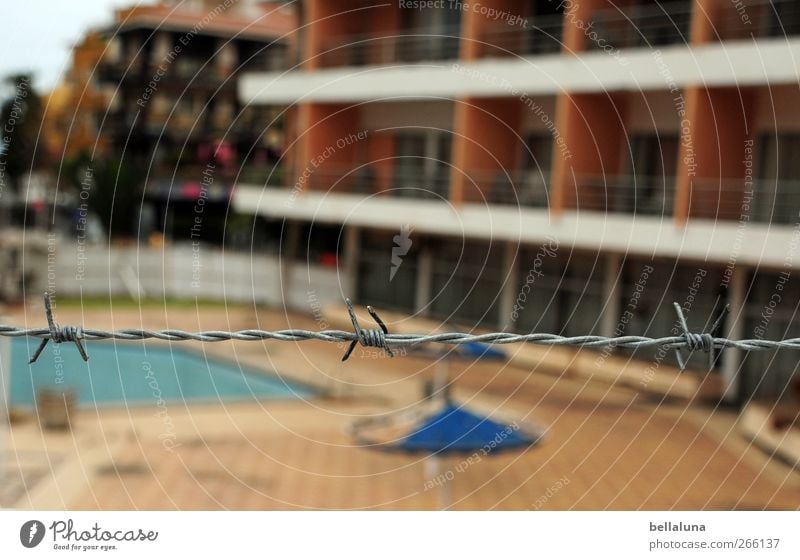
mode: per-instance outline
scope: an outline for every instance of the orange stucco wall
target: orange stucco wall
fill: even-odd
[[[744,160],[746,141],[752,138],[756,107],[757,94],[755,90],[731,88],[704,89],[691,88],[686,92],[687,102],[687,115],[682,133],[681,152],[678,167],[675,215],[677,223],[682,224],[688,216],[718,219],[732,219],[738,216],[737,206],[744,188],[745,165]]]
[[[516,168],[522,149],[522,142],[519,135],[522,113],[522,103],[516,98],[489,99],[485,98],[468,98],[457,102],[455,119],[456,133],[453,144],[453,171],[451,175],[451,200],[456,204],[466,201],[480,201],[488,191],[493,177],[497,171],[505,169],[511,172]]]
[[[557,103],[557,129],[564,138],[570,154],[566,156],[554,149],[553,171],[551,185],[551,209],[556,214],[565,208],[582,207],[592,207],[602,204],[602,200],[595,200],[598,194],[589,192],[581,183],[584,177],[613,177],[620,172],[626,132],[624,125],[626,109],[626,96],[622,94],[575,94],[561,96]]]

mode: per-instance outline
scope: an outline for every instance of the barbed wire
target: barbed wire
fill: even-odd
[[[579,336],[566,336],[543,333],[520,334],[504,332],[477,334],[458,332],[418,334],[389,333],[387,327],[372,307],[367,306],[368,311],[381,329],[364,329],[360,327],[350,300],[345,300],[354,331],[330,330],[313,331],[301,329],[287,329],[274,331],[255,329],[232,331],[219,330],[192,332],[175,329],[150,330],[146,329],[130,329],[107,330],[58,325],[54,322],[49,294],[45,293],[44,298],[48,327],[28,328],[0,325],[0,337],[30,337],[43,339],[29,362],[35,362],[49,341],[59,344],[65,342],[75,343],[83,359],[88,362],[88,356],[81,341],[114,339],[130,341],[152,339],[174,342],[192,341],[203,342],[242,341],[258,341],[271,340],[289,342],[312,340],[350,343],[341,361],[347,360],[357,344],[367,347],[383,348],[391,357],[393,348],[411,347],[426,344],[462,345],[471,343],[498,344],[529,343],[547,346],[567,346],[585,348],[616,348],[639,349],[660,347],[676,350],[679,366],[684,369],[686,364],[679,352],[684,349],[709,353],[709,362],[713,361],[713,350],[732,348],[748,351],[756,351],[786,349],[800,350],[800,338],[780,340],[746,339],[735,340],[713,335],[721,326],[729,309],[726,305],[708,332],[691,332],[679,303],[674,305],[683,332],[678,335],[660,337],[583,335]]]

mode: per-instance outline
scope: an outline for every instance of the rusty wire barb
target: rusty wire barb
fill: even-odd
[[[355,332],[336,330],[313,331],[298,329],[271,331],[252,329],[237,331],[205,331],[193,333],[175,329],[157,330],[136,329],[104,330],[69,326],[59,327],[54,321],[48,293],[44,297],[48,328],[22,328],[0,324],[0,337],[31,337],[43,339],[29,362],[35,362],[49,341],[58,344],[65,342],[74,342],[83,359],[89,361],[81,340],[136,340],[155,339],[173,342],[192,341],[206,342],[275,340],[284,342],[310,340],[350,343],[341,361],[347,360],[357,344],[385,349],[389,356],[393,356],[392,348],[410,347],[429,343],[456,345],[473,343],[496,344],[528,343],[550,346],[568,346],[584,348],[625,348],[636,349],[661,347],[676,350],[680,368],[685,370],[686,362],[680,354],[680,350],[701,351],[712,354],[712,350],[732,348],[748,351],[787,349],[800,350],[800,338],[787,339],[778,341],[757,339],[732,340],[714,335],[722,326],[728,307],[724,308],[708,332],[692,333],[678,303],[674,304],[683,334],[657,338],[641,336],[618,336],[614,337],[587,335],[566,337],[560,335],[540,333],[518,334],[502,332],[475,334],[457,332],[424,334],[389,333],[385,324],[371,307],[366,308],[381,329],[363,329],[359,326],[350,299],[345,300]],[[713,365],[714,358],[711,354],[709,364]]]

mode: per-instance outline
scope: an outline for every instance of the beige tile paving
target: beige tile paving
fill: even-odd
[[[14,425],[12,444],[16,460],[7,463],[8,480],[31,480],[12,506],[89,509],[436,509],[439,491],[427,489],[423,458],[355,448],[345,429],[359,414],[396,409],[418,400],[421,385],[436,369],[428,359],[412,358],[381,360],[355,357],[343,366],[338,348],[320,343],[288,344],[221,344],[193,345],[199,349],[291,376],[322,388],[330,397],[309,401],[271,402],[214,406],[169,406],[180,445],[170,453],[159,442],[162,427],[151,409],[83,411],[77,418],[74,435],[41,434],[34,421]],[[734,414],[699,404],[661,403],[634,393],[576,380],[560,379],[494,364],[453,363],[449,366],[458,399],[481,411],[501,408],[507,415],[535,422],[548,430],[542,443],[526,452],[485,458],[457,473],[458,458],[444,462],[441,468],[455,471],[450,487],[453,509],[656,509],[737,508],[800,508],[800,477],[753,448],[733,430]],[[82,320],[93,325],[198,328],[246,328],[257,319],[253,310],[216,308],[198,313],[193,308],[173,311],[124,309],[113,312],[87,311]],[[260,311],[259,322],[265,329],[287,326],[286,316]],[[77,309],[59,308],[59,319],[66,323],[81,318]],[[288,318],[290,326],[317,328],[312,319],[295,316]],[[49,466],[43,457],[59,458]]]

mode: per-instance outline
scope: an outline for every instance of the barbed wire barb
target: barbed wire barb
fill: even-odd
[[[56,344],[70,341],[75,343],[83,360],[87,362],[89,358],[81,342],[83,335],[82,328],[71,326],[60,327],[54,320],[51,302],[50,294],[46,291],[43,297],[46,316],[48,326],[49,336],[43,338],[40,344],[29,361],[29,364],[35,363],[51,339]]]
[[[358,342],[367,347],[374,347],[383,348],[391,358],[394,356],[392,350],[388,347],[385,336],[389,334],[385,324],[371,306],[367,306],[367,311],[380,327],[380,330],[374,329],[362,329],[359,324],[350,299],[346,298],[345,303],[357,338],[351,341],[341,361],[347,361]]]
[[[707,333],[692,333],[689,329],[687,321],[682,308],[676,301],[673,304],[686,341],[686,347],[690,353],[700,350],[708,354],[708,366],[709,370],[713,368],[715,359],[714,354],[714,338],[722,324],[729,311],[729,304],[725,304],[719,315]],[[676,359],[681,371],[686,370],[687,362],[683,359],[682,348],[678,347],[675,350]]]

